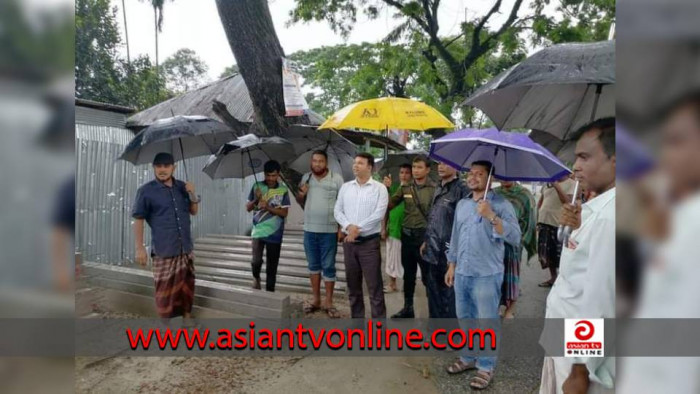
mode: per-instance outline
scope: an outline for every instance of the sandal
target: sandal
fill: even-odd
[[[311,304],[313,303],[305,302],[303,308],[303,312],[306,314],[310,314],[315,312],[321,309],[320,306],[316,305]]]
[[[395,292],[399,291],[398,290],[397,288],[393,288],[389,286],[385,286],[383,289],[383,292],[387,294]]]
[[[493,373],[491,372],[479,370],[474,377],[472,377],[470,384],[470,388],[473,390],[481,390],[485,389],[489,386],[491,382],[493,377]]]
[[[538,283],[538,287],[549,288],[553,286],[553,282],[549,281],[546,281],[539,284]]]
[[[325,311],[330,319],[337,319],[341,317],[341,316],[338,310],[334,307],[329,307],[331,308],[326,308]]]
[[[461,373],[468,370],[476,369],[476,362],[474,361],[470,363],[466,363],[460,359],[458,359],[458,360],[446,368],[446,371],[450,374],[456,374]]]

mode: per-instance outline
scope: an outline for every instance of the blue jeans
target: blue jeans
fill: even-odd
[[[503,273],[481,277],[464,276],[456,273],[454,282],[456,314],[458,319],[493,319],[493,321],[498,321],[499,317],[498,313],[499,303],[501,295],[501,288],[503,280]],[[496,364],[496,357],[471,357],[461,356],[462,362],[470,363],[476,360],[476,366],[479,370],[492,372]],[[466,332],[471,327],[460,327]],[[460,326],[467,322],[460,321]],[[489,325],[485,321],[484,325]]]
[[[317,274],[321,273],[325,282],[331,282],[336,280],[336,273],[335,262],[337,250],[337,233],[315,233],[304,231],[304,247],[308,263],[308,267],[310,274]]]

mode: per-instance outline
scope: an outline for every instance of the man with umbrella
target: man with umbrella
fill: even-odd
[[[330,318],[339,318],[338,312],[333,306],[333,295],[336,276],[335,261],[338,239],[338,225],[334,217],[333,212],[338,193],[344,182],[341,175],[328,169],[328,154],[323,150],[317,150],[312,153],[310,167],[312,171],[304,174],[296,197],[297,201],[304,209],[304,248],[307,259],[313,296],[312,303],[304,306],[304,311],[309,314],[321,308],[320,283],[323,276],[326,297],[324,309]]]
[[[252,261],[253,289],[261,289],[260,278],[263,260],[263,252],[266,248],[266,291],[275,292],[276,276],[279,260],[284,229],[284,222],[291,204],[287,187],[278,182],[280,176],[281,166],[276,160],[270,160],[265,163],[263,168],[265,177],[264,182],[257,182],[251,189],[246,206],[248,212],[255,211],[253,218],[252,241],[253,257]]]
[[[417,156],[412,163],[412,170],[413,182],[402,184],[389,201],[388,210],[405,201],[405,208],[402,226],[402,243],[401,258],[404,271],[404,308],[390,317],[394,318],[414,318],[413,299],[418,268],[420,268],[422,282],[426,285],[427,273],[425,263],[420,255],[420,247],[423,243],[433,196],[435,191],[435,185],[429,178],[430,166],[428,160],[425,156]],[[384,178],[384,183],[388,189],[391,185],[391,176]]]
[[[560,224],[574,229],[562,251],[559,275],[547,298],[545,318],[550,319],[579,318],[615,318],[615,192],[616,169],[615,118],[603,118],[583,127],[577,132],[576,157],[574,172],[582,187],[595,193],[596,197],[585,203],[565,204],[562,208]],[[614,359],[607,357],[546,357],[543,367],[541,393],[558,392],[586,393],[590,389],[594,392],[612,392],[615,376]]]
[[[503,197],[489,190],[489,177],[495,172],[490,161],[476,161],[471,164],[467,179],[467,185],[472,191],[470,195],[458,203],[456,208],[447,260],[449,264],[444,283],[455,288],[456,312],[458,319],[499,319],[498,311],[504,272],[503,262],[505,250],[505,243],[518,247],[521,240],[520,228],[512,205]],[[484,389],[491,383],[496,362],[496,357],[462,357],[447,368],[448,373],[455,374],[471,369],[479,369],[470,382],[470,386],[475,389]]]
[[[138,189],[132,215],[135,220],[133,226],[136,245],[136,262],[145,267],[147,260],[147,254],[143,239],[145,220],[151,229],[153,269],[156,307],[160,317],[169,318],[180,316],[190,318],[193,302],[195,281],[192,250],[193,246],[190,231],[190,215],[197,215],[199,199],[195,194],[195,187],[189,182],[185,183],[173,177],[175,167],[173,155],[162,152],[156,155],[153,161],[155,179],[143,185]]]
[[[454,289],[446,285],[444,280],[448,267],[446,253],[449,246],[455,210],[459,201],[468,196],[469,191],[463,182],[459,179],[457,169],[441,161],[438,165],[438,171],[441,181],[433,195],[425,239],[420,249],[421,256],[426,263],[428,274],[426,279],[428,295],[429,313],[430,318],[456,318],[455,306]]]

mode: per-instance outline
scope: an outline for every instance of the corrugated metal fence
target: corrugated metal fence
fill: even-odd
[[[76,249],[83,253],[83,260],[115,264],[133,259],[135,249],[130,214],[138,187],[154,178],[150,165],[135,166],[125,161],[117,160],[123,149],[133,136],[131,131],[121,128],[80,124],[76,124]],[[252,186],[252,176],[245,180],[212,180],[201,171],[207,160],[206,156],[186,160],[189,181],[193,182],[202,200],[198,215],[192,218],[192,237],[196,238],[208,234],[244,234],[249,231],[251,216],[245,212],[246,193]],[[185,180],[184,168],[180,162],[175,174],[176,178]],[[150,230],[146,230],[146,245],[150,243]]]

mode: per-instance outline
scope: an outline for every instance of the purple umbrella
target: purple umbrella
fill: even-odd
[[[551,182],[559,179],[571,172],[559,159],[546,149],[533,141],[525,134],[498,131],[494,128],[485,130],[467,129],[451,133],[430,143],[430,157],[461,170],[468,170],[472,163],[479,160],[487,160],[494,164],[494,175],[500,179],[508,181],[528,181]]]

